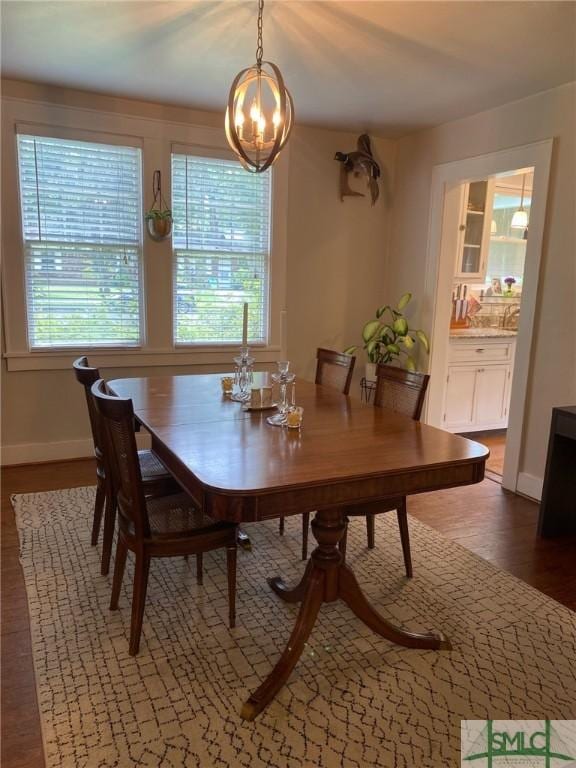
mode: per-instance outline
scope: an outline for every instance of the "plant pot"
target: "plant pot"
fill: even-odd
[[[367,381],[371,381],[375,382],[377,377],[376,376],[376,363],[365,363],[365,377]]]
[[[166,218],[161,219],[157,218],[148,218],[146,222],[148,233],[152,240],[159,242],[165,240],[170,237],[172,229],[172,218]]]

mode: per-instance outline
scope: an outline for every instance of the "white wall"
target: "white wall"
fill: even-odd
[[[435,165],[489,153],[554,137],[554,144],[531,367],[525,415],[525,428],[520,470],[527,478],[534,478],[534,488],[543,479],[552,406],[576,403],[576,209],[575,186],[576,156],[576,84],[572,83],[487,111],[408,136],[397,142],[395,168],[395,192],[388,272],[387,299],[392,299],[407,289],[422,297],[424,291],[432,170]],[[430,329],[430,314],[427,308],[416,305],[415,321]]]
[[[315,370],[315,359],[309,352],[319,346],[340,350],[361,342],[361,330],[382,303],[386,278],[386,244],[390,229],[391,185],[393,150],[391,142],[377,139],[372,141],[372,147],[382,166],[381,196],[373,208],[367,198],[346,197],[341,203],[334,174],[335,151],[355,149],[356,136],[344,133],[302,127],[291,140],[290,160],[288,260],[288,347],[297,371],[312,381]],[[365,359],[361,351],[357,357],[355,376],[356,386],[363,373]],[[362,185],[354,184],[355,189],[362,190]]]
[[[296,126],[290,144],[287,226],[287,284],[285,301],[288,311],[288,353],[299,375],[313,378],[316,346],[327,346],[340,349],[357,341],[365,319],[380,302],[385,273],[386,247],[390,224],[390,179],[393,171],[394,145],[391,141],[379,140],[374,144],[386,178],[385,193],[375,207],[371,208],[368,199],[349,199],[342,203],[338,196],[339,165],[334,159],[334,151],[354,149],[357,134]],[[62,458],[90,454],[89,427],[83,395],[70,370],[9,371],[2,360],[2,443],[4,464]],[[130,116],[197,125],[222,127],[222,115],[157,105],[38,85],[3,81],[3,96],[90,109],[116,114],[119,128]],[[121,368],[101,369],[107,378],[227,369],[222,365],[173,365],[165,367],[144,367],[143,361]],[[19,244],[11,241],[3,250],[3,261],[19,259]],[[170,301],[170,292],[158,276],[149,281]]]

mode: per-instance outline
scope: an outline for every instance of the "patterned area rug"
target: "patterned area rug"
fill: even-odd
[[[445,768],[459,765],[460,719],[571,719],[576,715],[576,614],[412,519],[410,523],[415,577],[405,580],[395,515],[378,516],[376,550],[366,551],[364,521],[352,522],[347,557],[368,595],[383,614],[410,629],[441,628],[454,644],[451,653],[399,648],[369,632],[341,603],[324,606],[304,655],[276,701],[253,724],[241,721],[238,714],[241,704],[265,676],[285,643],[297,609],[278,600],[266,586],[266,577],[279,574],[295,580],[301,573],[299,519],[287,519],[285,537],[278,537],[276,521],[249,526],[254,551],[239,552],[237,629],[228,630],[224,551],[205,556],[204,586],[196,586],[194,558],[153,561],[140,655],[132,659],[127,652],[132,570],[129,560],[119,612],[108,612],[110,579],[99,575],[99,551],[88,544],[94,489],[84,488],[20,496],[14,498],[31,618],[36,675],[48,768],[129,766],[290,768],[314,766],[352,768]]]

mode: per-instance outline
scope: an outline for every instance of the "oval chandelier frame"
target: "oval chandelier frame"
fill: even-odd
[[[276,160],[288,140],[292,130],[294,117],[294,103],[278,66],[272,62],[263,60],[262,21],[264,1],[258,0],[258,38],[255,64],[240,71],[232,83],[229,93],[225,118],[225,129],[228,142],[245,170],[254,173],[261,173],[267,170]],[[244,134],[245,112],[245,103],[251,88],[253,101],[250,113],[251,130],[248,138]],[[267,90],[274,102],[273,113],[267,124],[263,108],[263,91]],[[265,138],[267,129],[273,132],[269,139]]]

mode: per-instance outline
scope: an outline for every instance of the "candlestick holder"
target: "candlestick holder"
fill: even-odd
[[[235,364],[234,373],[234,382],[238,390],[232,394],[231,399],[235,401],[244,403],[250,399],[250,387],[253,382],[253,369],[255,358],[250,355],[250,351],[248,346],[243,346],[240,350],[240,354],[233,359]]]
[[[287,412],[289,408],[288,399],[288,386],[295,381],[295,374],[288,371],[290,363],[286,361],[277,362],[278,371],[272,374],[271,378],[276,383],[278,383],[280,392],[278,407],[278,413],[268,417],[267,422],[272,425],[277,426],[284,426],[287,421]]]

